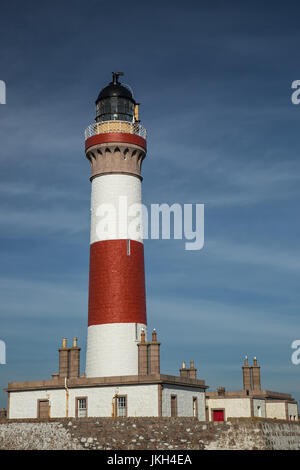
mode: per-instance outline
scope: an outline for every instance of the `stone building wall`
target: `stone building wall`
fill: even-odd
[[[225,398],[215,398],[217,399],[211,398],[205,401],[209,409],[209,418],[212,422],[213,418],[213,410],[216,409],[224,410],[225,421],[230,417],[236,418],[241,417],[251,417],[251,403],[250,398],[245,397],[239,398]]]
[[[112,387],[99,387],[69,388],[68,405],[66,402],[66,390],[62,389],[31,391],[11,392],[10,397],[9,418],[14,419],[37,418],[38,414],[37,405],[39,399],[48,399],[50,404],[50,418],[60,418],[66,416],[66,407],[68,406],[68,417],[76,417],[75,405],[76,403],[76,397],[87,397],[88,416],[92,417],[99,416],[111,417],[112,411],[112,401],[117,390],[119,395],[127,395],[128,416],[158,416],[158,384],[152,384],[142,385],[136,385]],[[192,411],[192,405],[190,407]]]
[[[265,400],[255,399],[253,399],[253,415],[254,417],[258,417],[265,418],[266,416],[266,405]]]
[[[274,401],[266,402],[266,413],[268,417],[278,419],[285,419],[286,417],[286,407],[285,402],[278,402]]]
[[[162,416],[165,417],[171,416],[171,396],[174,395],[177,397],[177,417],[193,417],[193,398],[197,398],[197,408],[198,418],[201,422],[205,420],[205,395],[204,391],[199,391],[199,389],[190,387],[190,389],[183,387],[171,385],[164,385],[162,393]]]

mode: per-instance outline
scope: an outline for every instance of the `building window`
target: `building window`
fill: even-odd
[[[194,418],[198,418],[198,401],[197,397],[193,397],[193,416]]]
[[[126,417],[127,415],[127,397],[125,396],[118,396],[117,399],[117,416],[120,417]]]
[[[175,395],[171,395],[171,417],[177,417],[177,396]]]
[[[130,239],[127,239],[127,256],[130,256],[131,253],[130,248]]]
[[[80,418],[85,417],[87,417],[87,397],[77,397],[76,400],[76,417]]]

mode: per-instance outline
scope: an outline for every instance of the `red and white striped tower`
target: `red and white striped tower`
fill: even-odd
[[[85,130],[85,145],[86,155],[91,164],[91,180],[92,186],[91,203],[90,267],[89,290],[88,338],[87,344],[86,377],[138,375],[138,346],[142,329],[146,330],[146,312],[144,258],[142,232],[142,218],[141,209],[137,212],[136,208],[141,204],[141,164],[146,155],[146,132],[139,122],[138,113],[138,106],[129,88],[121,84],[118,78],[123,73],[113,73],[113,81],[99,93],[96,103],[96,121]],[[129,230],[130,226],[136,226],[137,230]]]

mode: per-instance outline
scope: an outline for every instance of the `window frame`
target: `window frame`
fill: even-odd
[[[199,413],[198,402],[198,398],[197,396],[193,396],[192,398],[192,402],[193,410],[192,408],[193,414],[193,418],[199,419]]]
[[[123,418],[128,417],[128,398],[127,394],[119,395],[119,393],[116,397],[116,417],[119,418]],[[119,399],[124,399],[125,401],[125,407],[121,407],[125,410],[125,414],[124,416],[120,416],[119,413]]]
[[[77,418],[81,418],[88,417],[88,397],[86,396],[78,396],[80,397],[75,397],[75,417]],[[85,400],[86,402],[86,416],[79,416],[79,404],[80,400]]]
[[[170,416],[173,417],[178,417],[178,403],[177,394],[171,394],[170,397]],[[174,400],[175,405],[174,410],[175,414],[176,415],[172,416],[172,401]]]

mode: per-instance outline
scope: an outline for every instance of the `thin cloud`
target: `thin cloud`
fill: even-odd
[[[253,265],[280,270],[296,271],[300,271],[300,252],[293,250],[289,250],[280,246],[270,246],[272,245],[263,246],[247,244],[242,244],[231,242],[224,242],[224,240],[210,240],[208,243],[208,248],[211,255],[227,261],[233,263]]]

